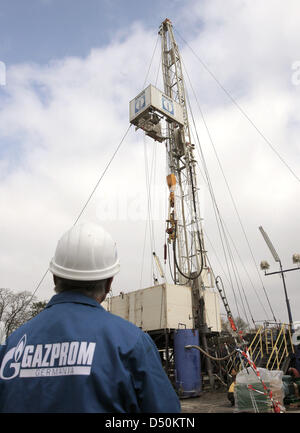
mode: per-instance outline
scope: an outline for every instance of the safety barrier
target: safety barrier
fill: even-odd
[[[292,338],[290,326],[283,323],[282,325],[272,349],[270,356],[266,365],[266,368],[272,370],[277,369],[277,370],[281,369],[283,363],[286,358],[290,355],[290,351],[294,354],[294,347],[292,343]]]
[[[285,362],[291,354],[295,352],[294,346],[292,340],[291,327],[287,324],[276,324],[276,327],[260,326],[257,330],[248,347],[248,353],[254,363],[260,367],[266,368],[270,370],[285,370]],[[230,373],[232,370],[239,371],[243,368],[243,365],[238,357],[234,356],[227,360],[225,367],[226,371]],[[231,350],[227,347],[226,347],[228,354]]]
[[[294,353],[294,347],[292,343],[291,327],[287,324],[281,324],[276,327],[269,327],[261,326],[257,331],[248,348],[249,353],[254,363],[261,364],[263,363],[265,367],[270,370],[278,370],[282,369],[284,362],[289,356],[292,353]]]
[[[261,326],[258,330],[251,342],[251,343],[248,348],[248,352],[249,352],[251,358],[255,364],[257,363],[258,359],[262,359],[264,355],[263,348],[264,348],[262,336],[263,327]]]

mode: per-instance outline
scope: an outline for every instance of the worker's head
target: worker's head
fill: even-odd
[[[54,274],[55,290],[57,293],[68,290],[77,290],[102,302],[110,289],[113,278],[119,271],[120,267],[115,243],[109,234],[99,225],[92,223],[84,223],[86,224],[76,225],[66,232],[59,241],[53,258],[50,264],[50,271]]]

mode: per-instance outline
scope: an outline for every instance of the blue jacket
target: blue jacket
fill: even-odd
[[[137,327],[129,322],[108,312],[96,301],[86,296],[73,292],[65,292],[52,297],[46,308],[34,318],[19,328],[8,337],[6,344],[0,347],[0,412],[32,412],[36,413],[57,412],[67,413],[74,412],[134,413],[145,412],[155,413],[164,412],[180,412],[180,403],[162,367],[157,349],[151,338]]]

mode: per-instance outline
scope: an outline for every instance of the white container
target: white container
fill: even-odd
[[[150,331],[162,329],[175,329],[184,326],[188,329],[193,328],[192,311],[192,306],[191,287],[168,284],[163,284],[147,288],[132,292],[121,294],[118,296],[108,298],[101,304],[105,309],[133,323],[145,331]]]
[[[101,304],[106,310],[127,320],[146,331],[150,331],[162,329],[177,329],[181,326],[191,330],[194,326],[192,315],[192,292],[191,287],[171,284],[163,284],[135,291],[108,298]],[[219,299],[218,294],[211,290],[207,289],[200,292],[204,295],[205,309],[205,318],[207,325],[212,332],[221,332],[221,325]]]
[[[135,120],[136,120],[145,112],[152,108],[167,117],[182,125],[184,124],[183,113],[182,107],[176,102],[172,99],[167,96],[153,85],[150,85],[145,89],[136,97],[131,101],[129,109],[130,113],[130,123],[136,124]]]
[[[221,332],[221,320],[220,311],[219,294],[212,290],[206,288],[202,293],[204,298],[205,310],[205,318],[207,326],[211,329],[212,332]]]

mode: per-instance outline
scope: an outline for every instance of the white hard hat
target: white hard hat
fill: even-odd
[[[57,245],[54,258],[50,261],[50,271],[56,276],[67,279],[85,281],[93,281],[106,279],[115,275],[119,272],[120,266],[117,254],[116,244],[108,233],[99,225],[92,223],[84,223],[73,227],[62,236]]]

